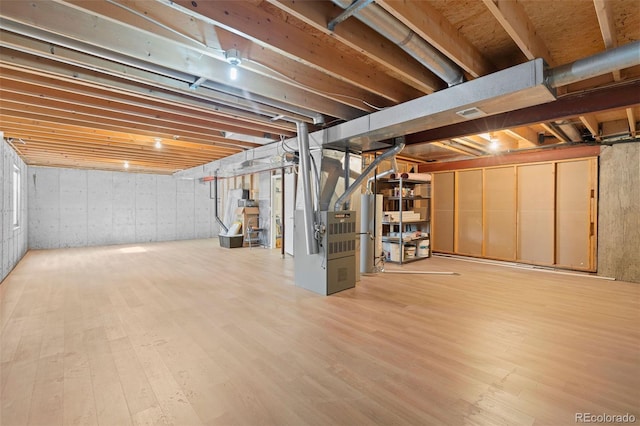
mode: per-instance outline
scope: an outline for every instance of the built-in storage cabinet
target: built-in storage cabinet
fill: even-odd
[[[431,186],[430,182],[405,179],[390,179],[378,181],[379,192],[383,197],[382,228],[382,245],[386,261],[401,263],[428,258],[430,254],[430,240]]]
[[[581,270],[594,271],[596,267],[597,158],[585,158],[559,161],[439,172],[433,173],[433,251]]]

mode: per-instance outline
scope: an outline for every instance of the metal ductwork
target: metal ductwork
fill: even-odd
[[[398,170],[397,167],[393,167],[390,169],[385,171],[371,177],[367,180],[366,194],[373,194],[372,184],[376,181],[381,179],[389,175],[394,173]]]
[[[216,174],[214,178],[214,216],[216,221],[224,231],[225,233],[228,232],[228,228],[219,217],[218,208],[218,185],[219,179]]]
[[[302,180],[303,196],[303,205],[304,229],[307,255],[318,254],[318,246],[315,235],[314,211],[312,197],[310,169],[310,155],[309,138],[307,124],[303,122],[297,122],[297,131],[298,145],[300,152],[300,167],[299,172]]]
[[[390,145],[379,142],[406,135],[455,124],[555,101],[555,92],[550,86],[556,87],[617,70],[640,65],[640,42],[633,42],[621,47],[552,69],[547,69],[542,59],[537,59],[466,82],[344,123],[315,132],[314,140],[321,141],[322,148],[357,151],[383,150]],[[268,158],[278,154],[278,146],[273,144],[252,150],[256,158]],[[221,161],[225,164],[246,160],[240,153]],[[295,149],[295,139],[287,141],[288,146]]]
[[[627,68],[640,64],[640,41],[635,41],[613,49],[578,60],[574,62],[551,69],[548,76],[547,81],[550,86],[555,88]]]
[[[334,206],[334,211],[340,211],[346,204],[347,199],[351,196],[352,193],[362,185],[369,174],[384,160],[390,157],[393,157],[399,153],[405,146],[404,142],[401,142],[396,145],[382,154],[373,161],[352,184],[346,190],[337,200]]]
[[[353,16],[397,45],[419,62],[451,86],[464,82],[464,76],[461,69],[450,59],[434,47],[418,36],[409,28],[376,4],[371,4],[353,12]],[[334,3],[345,9],[349,8],[351,1],[347,0],[333,0]]]

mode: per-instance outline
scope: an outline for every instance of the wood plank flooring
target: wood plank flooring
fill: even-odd
[[[407,264],[402,270],[456,271],[458,275],[381,274],[363,277],[355,288],[325,298],[293,286],[293,259],[281,259],[278,251],[254,248],[222,249],[214,239],[137,245],[43,251],[30,251],[0,287],[0,384],[1,400],[0,425],[13,425],[399,425],[573,425],[576,413],[631,414],[640,419],[640,284],[599,280],[438,258]]]

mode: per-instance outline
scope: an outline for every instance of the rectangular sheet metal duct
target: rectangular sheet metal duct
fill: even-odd
[[[556,99],[554,90],[545,84],[545,65],[543,59],[536,59],[456,86],[361,117],[325,130],[322,139],[326,148],[349,149],[356,151],[364,149],[375,142],[443,126],[466,121],[468,117],[468,111],[472,109],[478,114],[491,115],[554,101]]]
[[[488,116],[551,102],[556,99],[554,90],[545,84],[545,63],[541,58],[531,61],[400,104],[332,127],[314,132],[309,134],[311,148],[347,150],[358,153],[374,150],[382,150],[388,148],[394,138],[468,121],[479,114]],[[221,176],[230,176],[243,174],[241,168],[234,169],[234,165],[241,163],[250,154],[252,159],[267,159],[278,155],[282,150],[278,144],[270,144],[228,157],[215,163],[221,170]],[[285,142],[290,149],[298,149],[297,138],[293,138]],[[279,163],[272,168],[281,167]],[[475,114],[469,115],[470,110]]]

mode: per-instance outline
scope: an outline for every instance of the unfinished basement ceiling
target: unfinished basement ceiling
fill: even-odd
[[[352,15],[329,30],[328,23],[342,13],[344,1],[168,1],[90,0],[45,1],[3,0],[0,5],[0,129],[27,164],[112,170],[122,170],[126,161],[132,172],[171,173],[202,164],[296,134],[295,120],[307,122],[311,131],[329,127],[445,89],[448,83],[413,56]],[[450,0],[408,2],[380,0],[365,6],[359,13],[377,11],[391,16],[392,32],[414,32],[413,42],[428,43],[469,81],[539,57],[554,68],[640,39],[640,9],[636,0],[568,0],[560,1]],[[446,161],[484,156],[508,151],[552,147],[570,143],[634,140],[640,115],[640,67],[632,67],[558,88],[556,105],[488,117],[408,135],[404,156],[420,161]],[[239,58],[237,79],[231,80],[229,58]]]

